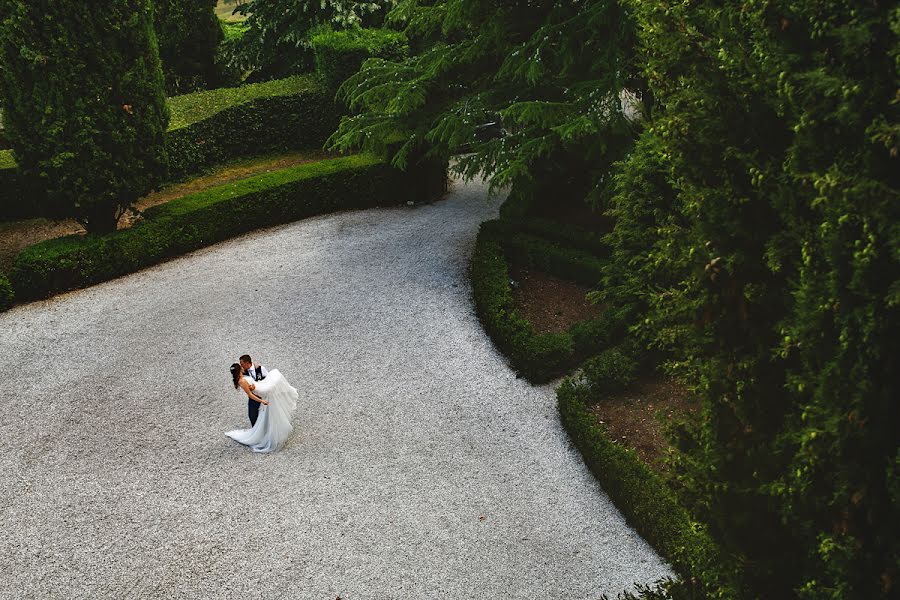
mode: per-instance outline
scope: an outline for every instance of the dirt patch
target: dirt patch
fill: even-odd
[[[186,182],[171,184],[138,200],[134,205],[138,212],[130,210],[125,212],[118,225],[119,230],[129,228],[140,219],[139,212],[156,205],[266,172],[284,169],[303,164],[327,159],[337,155],[321,152],[297,152],[293,153],[249,159],[234,162],[217,169],[208,174]],[[0,273],[8,273],[17,254],[26,247],[46,240],[73,234],[85,234],[84,228],[75,220],[53,221],[45,219],[31,219],[29,220],[0,223]]]
[[[43,241],[72,234],[85,233],[82,227],[76,220],[54,221],[43,219],[32,219],[25,221],[18,221],[6,223],[0,223],[0,273],[8,273],[17,254],[27,246]]]
[[[596,317],[602,312],[602,307],[590,303],[585,297],[590,288],[538,271],[510,265],[510,276],[514,283],[513,295],[517,308],[525,319],[530,321],[538,333],[551,333],[564,331],[577,322]]]
[[[604,399],[590,408],[600,424],[604,424],[611,439],[636,450],[642,461],[660,472],[664,467],[664,459],[668,452],[670,445],[665,435],[665,424],[683,415],[694,414],[700,409],[697,403],[692,401],[688,390],[666,376],[655,374],[642,377],[627,391]]]

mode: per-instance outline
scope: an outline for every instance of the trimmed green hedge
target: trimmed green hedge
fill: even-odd
[[[420,167],[414,171],[402,172],[371,156],[358,155],[311,163],[254,177],[181,198],[145,211],[145,219],[132,228],[101,236],[72,236],[51,240],[27,248],[15,258],[10,277],[18,301],[31,300],[105,281],[246,232],[248,223],[265,227],[332,211],[388,205],[423,199],[443,192],[446,184],[446,166],[434,164]]]
[[[605,350],[598,355],[590,358],[583,363],[581,367],[582,374],[591,393],[592,398],[596,399],[625,390],[634,381],[638,366],[637,360],[621,347],[613,347]]]
[[[561,375],[577,365],[581,360],[605,347],[619,330],[618,316],[615,311],[605,311],[600,317],[573,325],[568,331],[548,334],[538,334],[530,323],[516,310],[502,241],[506,234],[506,228],[498,221],[489,221],[481,225],[471,265],[471,275],[476,311],[486,331],[500,350],[509,358],[511,366],[520,374],[532,382],[543,383]]]
[[[643,463],[633,450],[612,441],[587,407],[591,394],[588,387],[569,378],[564,381],[557,390],[558,407],[562,423],[587,465],[602,487],[635,530],[669,561],[682,578],[682,582],[674,585],[679,591],[671,597],[688,598],[734,598],[737,591],[734,585],[723,573],[734,572],[723,567],[725,558],[719,548],[700,524],[692,520],[666,483]]]
[[[168,180],[174,181],[199,172],[211,166],[231,159],[273,152],[292,150],[319,149],[339,124],[339,113],[333,101],[332,93],[324,88],[315,76],[306,75],[234,88],[223,88],[173,97],[168,100],[171,118],[166,140],[170,163]],[[35,216],[33,204],[27,201],[29,193],[20,187],[11,150],[0,152],[0,219],[5,220]]]
[[[312,37],[310,41],[314,51],[317,72],[331,90],[337,90],[344,81],[358,71],[365,60],[374,57],[390,60],[399,60],[404,58],[410,53],[406,37],[402,32],[384,29],[356,29],[323,32]]]

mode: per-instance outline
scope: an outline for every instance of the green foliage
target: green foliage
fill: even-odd
[[[635,359],[628,351],[618,347],[614,347],[605,350],[598,355],[587,360],[581,366],[582,374],[593,399],[598,399],[607,395],[623,391],[634,381],[638,365]]]
[[[387,18],[392,25],[402,26],[419,53],[402,62],[372,59],[342,87],[343,97],[356,114],[345,118],[332,143],[343,149],[362,147],[380,153],[386,150],[384,140],[399,137],[405,141],[394,159],[400,166],[423,147],[430,146],[432,155],[446,156],[464,147],[470,153],[457,164],[458,171],[468,176],[488,175],[494,189],[513,183],[518,187],[544,186],[575,195],[598,192],[592,187],[629,145],[633,134],[624,114],[619,92],[630,78],[630,54],[633,43],[632,25],[615,1],[501,3],[484,0],[400,1]],[[507,133],[502,139],[481,137],[479,126],[501,119]]]
[[[36,192],[51,214],[74,214],[91,232],[114,229],[119,214],[135,199],[150,190],[164,173],[166,160],[163,142],[168,116],[152,18],[152,6],[148,0],[106,0],[100,10],[86,11],[84,6],[69,2],[37,3],[20,0],[3,0],[0,9],[5,18],[0,33],[0,75],[5,133],[11,144],[27,188]]]
[[[216,62],[217,49],[223,38],[223,31],[215,12],[217,0],[154,0],[155,12],[155,27],[157,35],[160,59],[163,65],[168,94],[182,93],[219,84],[220,75]]]
[[[728,561],[702,525],[693,520],[664,481],[644,464],[634,451],[610,439],[587,407],[593,392],[587,386],[566,378],[557,390],[558,407],[562,423],[574,445],[578,448],[586,464],[630,524],[669,561],[682,578],[680,583],[668,584],[674,598],[734,598],[738,593],[729,577],[731,572]]]
[[[165,138],[169,161],[169,180],[176,180],[197,173],[210,166],[236,158],[277,151],[319,149],[338,123],[338,113],[330,94],[313,76],[296,76],[282,80],[200,92],[169,98],[172,118]],[[41,213],[17,173],[11,152],[0,152],[0,162],[11,163],[10,168],[0,169],[0,202],[3,206],[3,218],[26,218]]]
[[[516,263],[537,269],[586,286],[594,286],[601,279],[603,271],[603,262],[590,253],[548,241],[544,238],[517,232],[510,232],[502,241],[503,248],[507,256]]]
[[[298,95],[319,91],[321,87],[314,77],[307,75],[289,77],[284,79],[245,85],[238,87],[201,91],[169,98],[168,102],[171,112],[170,130],[180,129],[210,118],[218,113],[239,105],[250,103],[256,99]]]
[[[314,67],[313,54],[309,39],[322,26],[339,29],[380,26],[387,10],[396,0],[250,0],[239,7],[238,12],[246,16],[246,31],[234,48],[232,62],[253,73],[252,77],[257,80],[282,77],[310,71]]]
[[[5,275],[0,274],[0,312],[6,311],[13,305],[14,299],[14,292],[11,284]]]
[[[895,5],[842,1],[688,3],[668,5],[630,1],[641,37],[640,55],[653,102],[646,105],[647,129],[617,174],[611,213],[617,220],[610,242],[614,250],[601,299],[631,306],[634,335],[671,353],[673,370],[697,384],[704,400],[703,418],[683,432],[683,456],[676,464],[680,496],[709,523],[711,534],[741,563],[740,598],[886,598],[895,594],[900,575],[899,512],[895,495],[899,413],[896,380],[900,285],[897,101],[900,13]]]
[[[423,184],[432,185],[440,179],[428,171],[401,172],[370,156],[351,156],[307,164],[261,175],[185,197],[148,209],[143,220],[131,228],[99,236],[72,236],[46,241],[27,248],[16,257],[10,276],[18,300],[29,300],[111,279],[176,256],[246,232],[248,227],[265,227],[332,211],[388,205],[431,197],[442,192],[442,187],[429,189],[430,195],[423,195]],[[445,172],[441,165],[432,165],[430,169]]]
[[[481,225],[471,265],[471,275],[476,312],[489,335],[501,351],[509,358],[511,366],[523,376],[535,383],[543,383],[561,375],[575,366],[579,361],[601,349],[615,335],[621,330],[614,311],[604,313],[600,317],[575,324],[568,330],[560,333],[538,334],[530,323],[515,308],[507,263],[503,248],[509,232],[501,221],[489,221]],[[573,266],[565,261],[564,253],[555,266],[569,271]]]
[[[330,93],[311,76],[298,76],[282,80],[202,92],[171,99],[174,128],[167,133],[167,146],[170,158],[170,178],[178,179],[198,172],[205,168],[234,158],[288,150],[320,149],[327,138],[337,125],[339,114]]]
[[[347,78],[356,73],[366,59],[374,57],[390,60],[401,60],[409,54],[405,35],[399,32],[383,29],[367,29],[356,28],[342,31],[324,31],[309,39],[315,55],[316,71],[330,89],[336,90]]]

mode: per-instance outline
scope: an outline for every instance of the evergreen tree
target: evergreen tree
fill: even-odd
[[[494,184],[539,192],[567,181],[570,191],[606,206],[616,221],[602,299],[632,315],[631,334],[668,353],[672,370],[697,390],[704,404],[701,419],[684,427],[673,486],[742,567],[735,575],[744,598],[886,598],[896,594],[900,572],[900,442],[896,376],[900,330],[900,240],[898,86],[900,11],[895,4],[808,0],[657,3],[600,1],[404,0],[388,17],[403,26],[417,54],[402,62],[372,59],[342,86],[342,94],[356,114],[345,119],[332,141],[339,147],[386,151],[394,139],[402,142],[393,160],[401,165],[424,148],[444,156],[462,148],[472,152],[457,167],[466,175],[487,174]],[[499,114],[508,135],[481,141],[477,127]],[[642,123],[624,119],[626,95],[641,103]],[[631,149],[631,128],[640,136]]]
[[[89,12],[82,3],[72,1],[42,2],[3,0],[0,11],[4,18],[0,35],[0,52],[4,126],[20,170],[29,188],[39,194],[49,216],[76,216],[91,233],[113,230],[124,208],[153,187],[165,169],[164,135],[168,120],[163,80],[154,33],[152,7],[149,0],[102,0]]]
[[[627,87],[641,93],[632,65],[633,31],[631,21],[614,0],[507,2],[480,0],[416,1],[402,0],[388,16],[389,22],[403,26],[418,54],[401,63],[371,58],[342,88],[343,97],[356,114],[345,119],[332,141],[339,148],[361,147],[378,152],[387,152],[388,141],[402,140],[393,160],[401,167],[425,149],[443,158],[464,148],[470,154],[458,163],[458,171],[468,176],[490,176],[493,189],[513,184],[523,195],[538,196],[551,189],[554,202],[566,196],[582,203],[586,197],[600,198],[612,163],[626,152],[634,135],[622,101],[622,91]],[[507,135],[490,138],[481,135],[480,125],[501,120]]]
[[[375,27],[382,23],[386,11],[396,0],[250,0],[237,8],[237,12],[247,16],[245,23],[247,28],[234,48],[232,61],[249,71],[254,71],[249,78],[259,80],[282,77],[311,71],[314,66],[314,58],[309,39],[315,31],[323,27],[341,29],[356,27]]]
[[[896,7],[847,1],[685,3],[668,5],[634,1],[642,60],[656,106],[635,150],[619,171],[613,206],[615,259],[607,273],[605,300],[633,304],[636,333],[671,352],[673,369],[699,390],[703,400],[702,419],[686,427],[678,481],[683,497],[743,565],[740,587],[746,598],[886,598],[896,593],[898,572],[898,421],[896,377],[900,275],[897,147],[898,15]]]
[[[157,34],[160,58],[162,62],[169,96],[219,84],[220,76],[215,62],[218,47],[224,36],[221,25],[215,13],[216,0],[155,0],[155,27]]]

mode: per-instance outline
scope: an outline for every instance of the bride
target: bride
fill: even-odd
[[[227,436],[242,444],[249,446],[255,452],[273,452],[282,447],[293,428],[290,422],[292,412],[297,408],[298,391],[289,384],[281,373],[276,369],[271,370],[263,381],[254,382],[239,363],[234,363],[230,368],[235,388],[242,388],[249,398],[262,404],[258,418],[251,428],[226,432]]]

